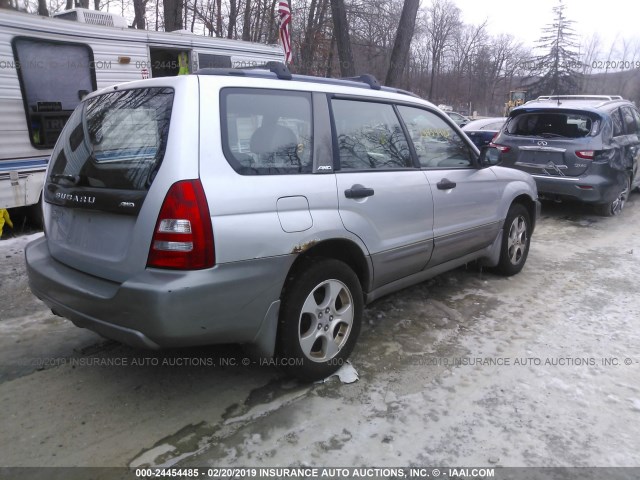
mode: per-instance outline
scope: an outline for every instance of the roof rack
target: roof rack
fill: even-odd
[[[372,89],[377,90],[381,90],[381,85],[377,79],[373,75],[369,74],[363,74],[356,77],[343,77],[342,80],[355,81],[364,83],[368,85]]]
[[[619,95],[593,95],[587,94],[585,95],[550,95],[540,96],[535,100],[599,100],[606,101],[619,100],[623,100],[623,97]]]
[[[323,77],[317,77],[297,74],[293,75],[284,63],[271,61],[265,64],[243,69],[225,68],[205,68],[197,70],[194,74],[201,75],[236,76],[262,78],[273,78],[273,75],[280,80],[288,80],[347,86],[392,92],[420,98],[419,96],[411,92],[405,90],[387,87],[382,86],[378,80],[372,74],[364,74],[354,77],[342,78],[338,79]]]

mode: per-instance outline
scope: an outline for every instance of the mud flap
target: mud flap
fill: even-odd
[[[257,358],[272,358],[274,355],[278,324],[278,319],[281,300],[275,300],[270,306],[263,320],[259,330],[252,343],[243,345],[244,350],[249,354]]]

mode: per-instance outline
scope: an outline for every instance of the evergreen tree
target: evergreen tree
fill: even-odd
[[[580,83],[580,71],[581,65],[576,36],[573,26],[574,22],[566,18],[565,13],[566,6],[559,0],[558,5],[552,9],[555,16],[554,21],[543,29],[543,35],[537,42],[537,48],[547,53],[534,58],[532,78],[537,79],[529,85],[529,97],[534,98],[539,95],[552,94],[558,95],[579,93]]]

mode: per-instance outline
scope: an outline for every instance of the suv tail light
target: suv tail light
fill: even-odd
[[[146,267],[188,270],[211,268],[215,262],[213,235],[209,211],[203,187],[199,180],[184,180],[172,185],[163,202],[157,221],[152,240]]]
[[[575,152],[576,156],[580,158],[589,160],[593,160],[595,155],[595,151],[591,150],[587,150],[589,151],[577,151]]]
[[[499,144],[494,143],[495,138],[499,135],[497,133],[493,138],[491,142],[489,143],[489,147],[498,149],[501,153],[506,153],[510,151],[511,149],[510,147]]]

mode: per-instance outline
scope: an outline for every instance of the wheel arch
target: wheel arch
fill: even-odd
[[[291,277],[298,269],[303,267],[305,263],[315,259],[330,258],[342,261],[350,267],[359,279],[363,292],[368,292],[370,288],[372,276],[372,268],[370,260],[360,246],[351,240],[342,238],[343,239],[330,239],[319,242],[312,245],[300,252],[290,268],[287,279]],[[283,293],[286,288],[287,280],[283,287]]]

